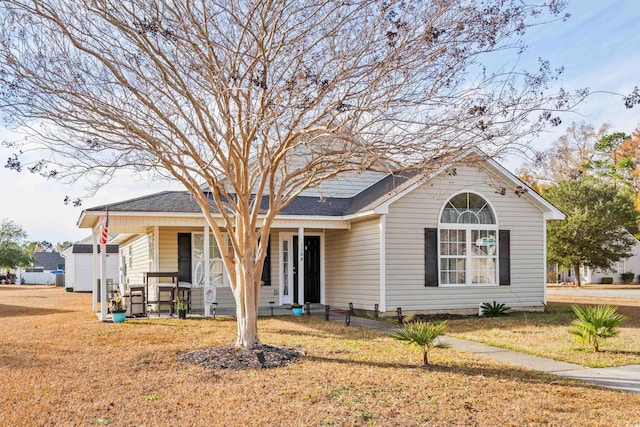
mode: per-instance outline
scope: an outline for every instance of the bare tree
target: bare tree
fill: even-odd
[[[543,60],[534,72],[517,70],[513,65],[491,67],[487,65],[524,52],[523,36],[527,29],[550,19],[562,19],[563,1],[529,5],[513,0],[449,1],[337,0],[333,1],[205,0],[156,1],[114,0],[0,0],[0,103],[4,118],[12,124],[30,129],[29,141],[19,149],[28,154],[30,147],[46,147],[47,156],[27,165],[18,153],[7,164],[17,170],[27,166],[33,171],[56,177],[92,179],[98,186],[121,169],[152,172],[179,180],[197,201],[216,239],[221,243],[223,229],[229,232],[231,247],[220,245],[237,305],[238,332],[237,345],[251,348],[259,343],[256,319],[260,279],[270,228],[276,215],[301,191],[335,176],[356,171],[407,168],[434,169],[468,147],[479,147],[493,156],[537,133],[550,122],[557,122],[554,112],[571,109],[576,98],[563,91],[548,95],[546,85],[560,73]]]
[[[610,124],[603,124],[597,130],[593,125],[582,122],[578,123],[573,122],[566,130],[547,150],[533,150],[532,160],[525,164],[516,171],[517,176],[539,192],[546,187],[568,179],[576,179],[589,174],[590,165],[596,154],[595,145],[610,129]]]

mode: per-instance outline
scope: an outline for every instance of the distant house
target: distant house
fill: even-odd
[[[318,303],[345,310],[351,302],[355,309],[393,313],[400,306],[404,312],[456,312],[477,313],[479,304],[494,301],[522,310],[542,310],[546,301],[546,221],[564,219],[564,214],[497,163],[472,150],[460,161],[428,174],[391,174],[366,172],[323,182],[320,188],[305,191],[280,212],[272,225],[259,298],[259,307],[286,306],[294,302]],[[219,250],[228,241],[216,242],[195,200],[186,192],[167,191],[84,210],[78,222],[80,228],[91,229],[96,237],[108,206],[110,231],[119,233],[122,289],[145,283],[145,272],[174,273],[179,283],[192,287],[192,313],[209,316],[213,305],[233,311],[235,303]],[[157,299],[161,291],[150,282],[147,301]],[[213,216],[219,215],[212,205]]]
[[[92,237],[90,236],[62,251],[62,257],[66,260],[65,283],[65,287],[76,292],[93,292],[93,244]],[[119,259],[118,255],[119,249],[118,245],[112,244],[107,244],[107,279],[112,279],[114,284],[119,284]],[[100,247],[97,245],[98,253],[100,253]]]
[[[597,284],[602,283],[603,276],[612,278],[614,283],[618,283],[622,282],[621,274],[630,272],[634,273],[634,277],[633,282],[640,282],[640,241],[634,237],[635,242],[632,251],[632,256],[615,263],[611,269],[604,270],[600,269],[592,269],[583,265],[580,270],[581,279],[581,283],[590,283]],[[572,268],[564,271],[559,271],[556,265],[555,270],[560,282],[575,282],[575,275]]]
[[[57,284],[56,279],[56,274],[53,274],[54,271],[65,271],[65,259],[57,252],[36,252],[33,256],[33,262],[32,266],[26,269],[23,276],[25,283],[32,284]]]

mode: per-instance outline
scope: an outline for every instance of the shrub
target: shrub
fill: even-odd
[[[635,276],[636,275],[632,272],[624,272],[626,273],[621,273],[620,276],[623,282],[623,283],[627,284],[632,283],[633,280]]]
[[[419,321],[415,321],[413,322],[405,323],[402,328],[395,331],[391,336],[393,338],[397,340],[404,341],[421,349],[423,356],[423,361],[424,365],[428,365],[428,351],[437,337],[442,334],[446,326],[446,321],[438,322],[435,323]]]
[[[601,282],[601,284],[612,284],[613,282],[613,277],[602,277]]]
[[[597,306],[572,306],[572,310],[577,317],[572,323],[573,328],[568,331],[584,343],[590,344],[595,352],[599,351],[600,343],[609,338],[617,336],[619,332],[617,326],[627,318],[617,312],[617,307],[609,305],[599,305]]]
[[[506,316],[511,309],[511,308],[502,303],[503,304],[498,304],[494,300],[493,303],[483,303],[480,307],[482,312],[482,316],[487,317],[493,317]]]

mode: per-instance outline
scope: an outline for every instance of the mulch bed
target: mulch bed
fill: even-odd
[[[477,315],[464,315],[460,314],[440,313],[435,314],[412,314],[405,317],[405,321],[418,321],[431,322],[449,320],[453,320],[468,319],[477,317]]]
[[[263,369],[285,367],[290,365],[297,359],[304,357],[304,352],[292,348],[269,345],[264,345],[258,348],[250,350],[233,346],[217,346],[200,349],[178,355],[178,359],[182,362],[195,364],[216,370],[230,370],[234,371],[248,369]]]

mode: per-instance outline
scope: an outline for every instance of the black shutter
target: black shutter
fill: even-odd
[[[264,286],[271,286],[271,253],[270,236],[269,236],[266,255],[265,258],[262,273],[261,279]]]
[[[425,228],[425,287],[438,287],[438,256],[437,235],[438,231],[437,228]]]
[[[499,230],[499,285],[504,286],[510,286],[510,230]]]

